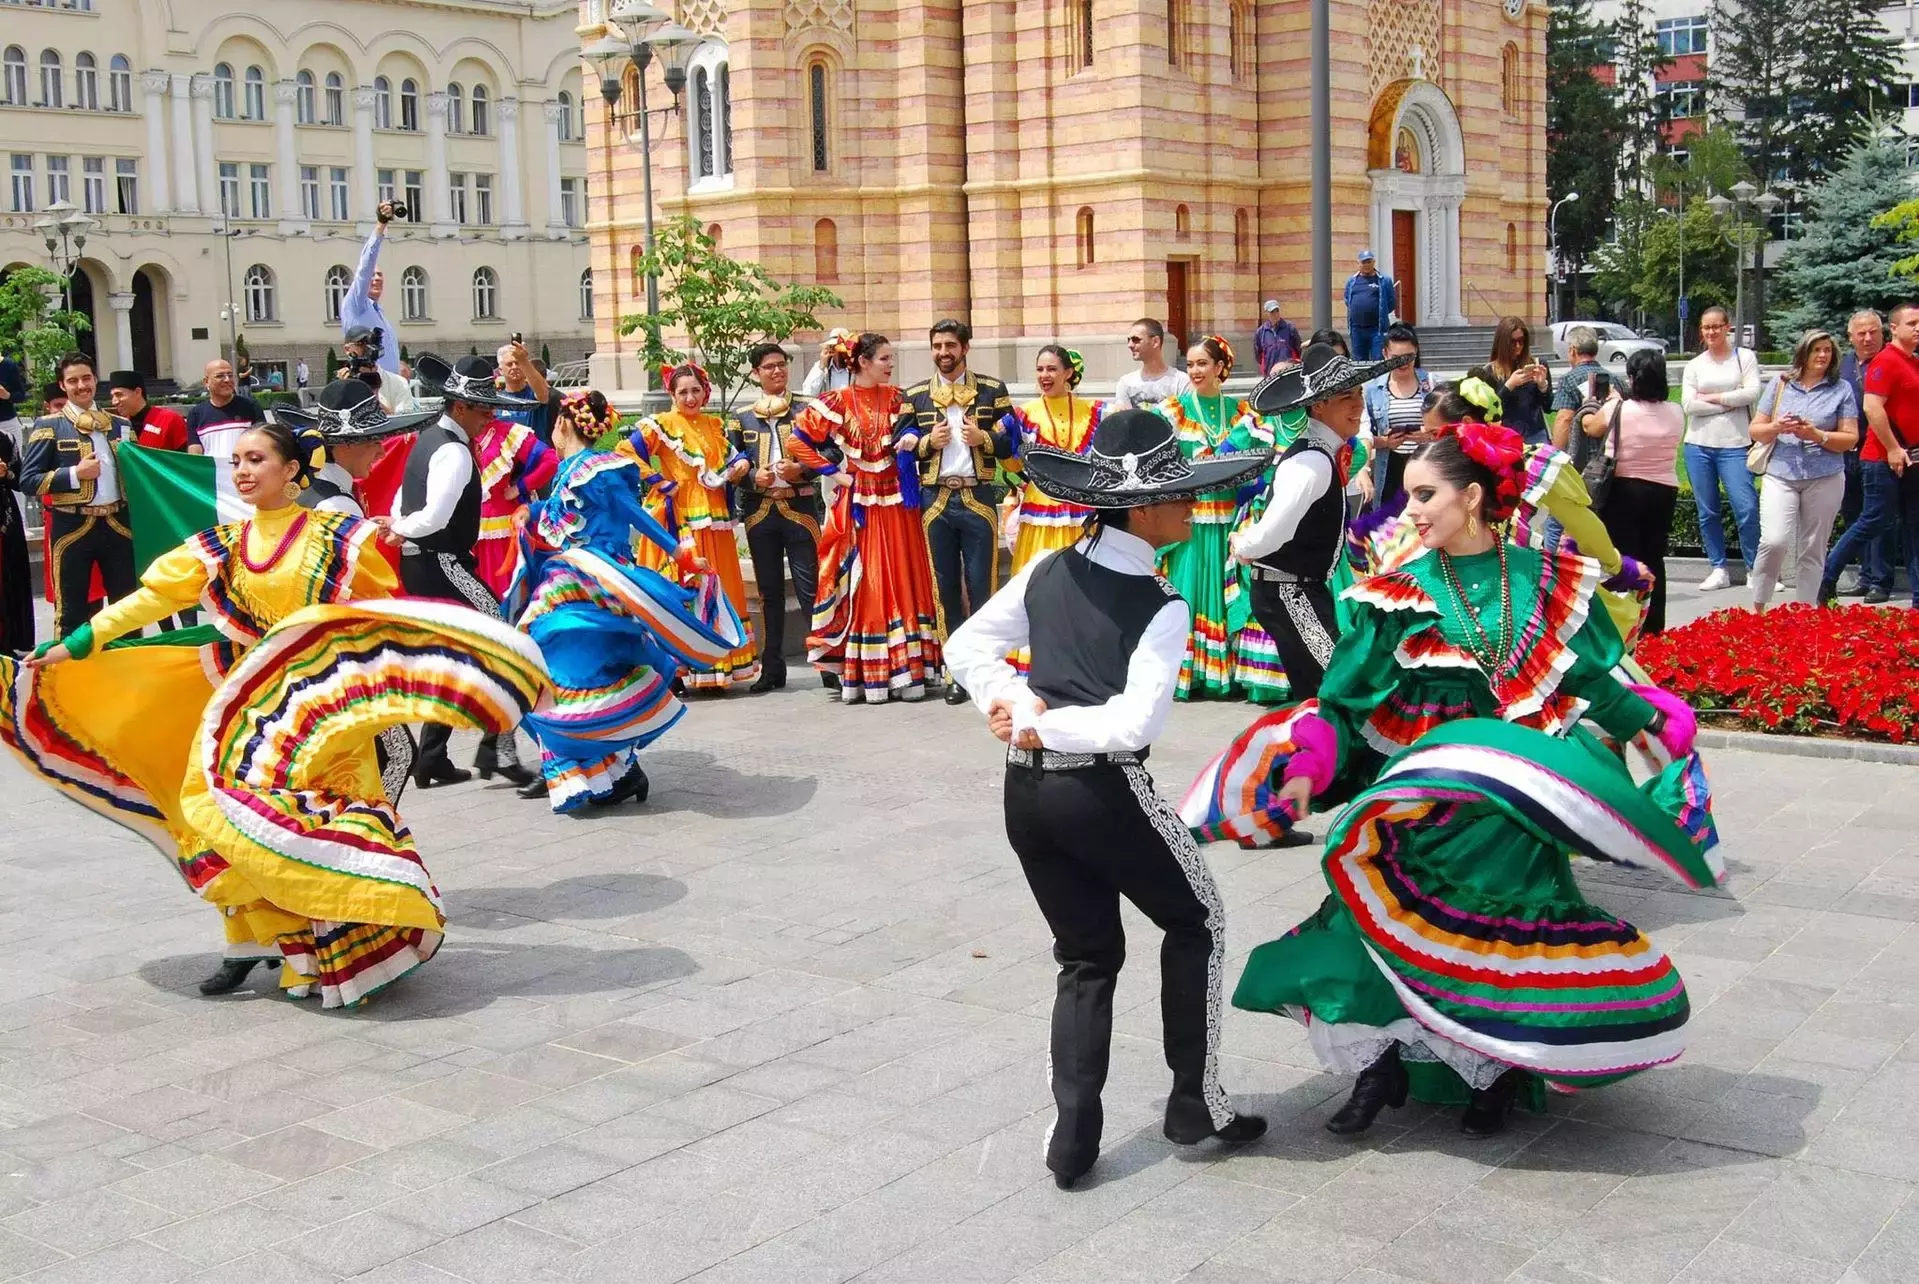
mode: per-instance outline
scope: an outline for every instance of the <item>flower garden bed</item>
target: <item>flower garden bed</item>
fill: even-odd
[[[1656,682],[1688,702],[1708,725],[1780,734],[1840,737],[1900,744],[1919,742],[1919,611],[1864,607],[1813,607],[1792,603],[1760,614],[1744,609],[1723,610],[1640,643],[1634,656]]]

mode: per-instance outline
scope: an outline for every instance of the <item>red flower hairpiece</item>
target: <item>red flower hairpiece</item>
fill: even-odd
[[[1226,339],[1218,335],[1203,336],[1205,340],[1217,345],[1223,353],[1226,366],[1230,369],[1236,364],[1234,348]]]
[[[1502,521],[1513,515],[1522,493],[1520,469],[1525,457],[1525,443],[1518,433],[1502,425],[1464,421],[1447,425],[1441,429],[1441,435],[1454,438],[1465,455],[1492,472],[1497,480],[1494,494],[1488,497],[1486,511],[1489,520]]]
[[[680,375],[690,373],[697,378],[707,396],[711,395],[711,381],[707,372],[697,362],[687,361],[677,364],[669,364],[661,366],[661,379],[663,385],[670,394],[675,381]]]

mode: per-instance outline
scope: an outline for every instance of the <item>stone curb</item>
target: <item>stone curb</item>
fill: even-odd
[[[1708,749],[1731,749],[1770,754],[1919,766],[1919,745],[1896,745],[1818,737],[1785,735],[1701,728],[1696,737],[1696,747]]]

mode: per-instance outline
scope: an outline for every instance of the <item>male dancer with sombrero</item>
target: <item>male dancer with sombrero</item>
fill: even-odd
[[[1300,406],[1308,410],[1307,430],[1281,455],[1262,514],[1228,539],[1232,556],[1251,568],[1251,612],[1275,642],[1294,699],[1314,698],[1321,687],[1337,634],[1334,598],[1328,583],[1343,552],[1346,510],[1344,494],[1350,471],[1351,442],[1363,419],[1365,383],[1414,359],[1409,355],[1363,364],[1353,362],[1329,344],[1311,344],[1298,365],[1271,375],[1254,388],[1251,400],[1256,413],[1273,417]]]
[[[276,407],[269,412],[271,418],[290,427],[315,430],[326,443],[326,461],[315,471],[297,503],[317,510],[342,512],[355,517],[366,516],[355,494],[355,483],[366,478],[381,457],[386,439],[423,428],[439,419],[441,412],[432,410],[387,415],[379,395],[367,382],[355,377],[335,379],[320,391],[312,408]]]
[[[1167,421],[1147,411],[1123,411],[1102,421],[1085,456],[1036,445],[1025,451],[1025,475],[1049,497],[1095,508],[1080,542],[1031,562],[950,637],[946,663],[1009,749],[1004,799],[1008,837],[1053,935],[1060,970],[1051,1027],[1051,1078],[1059,1116],[1048,1137],[1046,1161],[1058,1185],[1068,1189],[1095,1164],[1102,1130],[1101,1094],[1110,1056],[1113,990],[1125,953],[1119,898],[1128,899],[1166,934],[1161,954],[1163,1042],[1173,1081],[1163,1131],[1175,1143],[1251,1141],[1266,1130],[1263,1118],[1235,1113],[1217,1077],[1224,955],[1222,902],[1199,850],[1142,765],[1171,707],[1191,623],[1189,606],[1155,570],[1155,549],[1186,538],[1195,495],[1232,487],[1267,467],[1271,452],[1257,451],[1186,460]],[[1021,647],[1030,649],[1030,672],[1023,678],[1005,660]]]

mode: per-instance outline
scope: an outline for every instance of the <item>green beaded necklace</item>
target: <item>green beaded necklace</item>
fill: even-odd
[[[1469,624],[1468,647],[1483,671],[1491,678],[1497,679],[1514,666],[1514,621],[1511,583],[1508,571],[1506,541],[1497,538],[1494,545],[1497,552],[1501,594],[1497,644],[1488,634],[1479,615],[1468,602],[1452,558],[1443,550],[1439,550],[1439,561],[1443,580],[1457,614]]]

